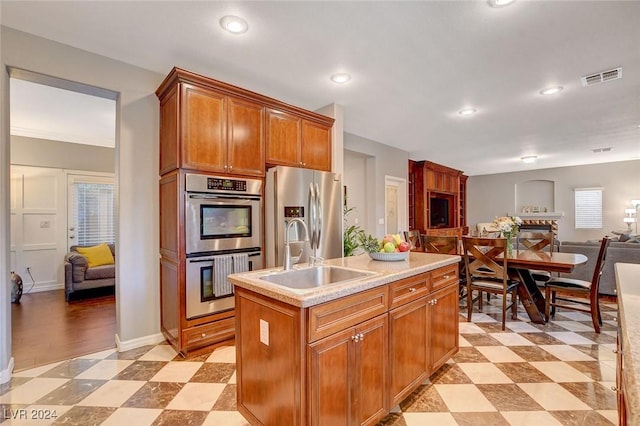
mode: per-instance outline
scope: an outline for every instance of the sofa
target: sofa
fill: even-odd
[[[616,286],[614,264],[619,262],[622,263],[636,263],[640,264],[640,243],[636,242],[619,242],[614,239],[610,244],[606,255],[604,267],[600,282],[599,293],[602,295],[616,296]],[[589,281],[591,282],[600,246],[600,241],[579,242],[563,241],[560,245],[560,251],[563,252],[583,254],[588,257],[587,263],[577,266],[571,274],[560,274],[564,276]]]
[[[96,266],[89,266],[89,262],[86,256],[78,252],[78,247],[82,248],[84,246],[71,246],[69,252],[65,256],[65,292],[66,300],[69,301],[72,295],[76,292],[84,290],[115,286],[115,244],[107,244],[113,258],[113,263],[109,264],[103,264]]]

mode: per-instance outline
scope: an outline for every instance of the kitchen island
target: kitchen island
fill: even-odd
[[[292,272],[273,269],[229,275],[229,279],[235,286],[236,326],[237,408],[252,425],[336,425],[375,424],[458,351],[458,256],[411,252],[406,260],[394,262],[375,261],[365,255],[329,260],[316,267],[301,266]],[[301,277],[322,276],[329,284],[314,286]]]

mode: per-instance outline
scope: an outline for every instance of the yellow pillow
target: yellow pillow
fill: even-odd
[[[97,266],[114,264],[115,260],[107,243],[103,243],[98,245],[90,247],[76,247],[77,252],[85,256],[88,262],[88,267],[93,267]]]

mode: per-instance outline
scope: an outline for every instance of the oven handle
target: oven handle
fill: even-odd
[[[250,196],[241,197],[239,196],[214,195],[202,194],[188,194],[188,199],[212,199],[235,200],[245,200],[260,201],[260,197]]]
[[[214,259],[215,255],[212,257],[200,258],[196,258],[186,259],[190,262],[188,263],[193,263],[210,262],[216,260]],[[262,252],[255,252],[251,253],[248,253],[248,257],[250,257],[261,256]]]

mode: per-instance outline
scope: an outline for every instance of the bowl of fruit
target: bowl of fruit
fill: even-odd
[[[408,259],[410,246],[399,234],[387,234],[379,241],[375,239],[376,245],[371,240],[370,244],[364,248],[372,259],[382,261],[402,261]]]

